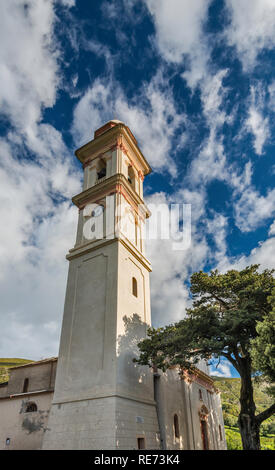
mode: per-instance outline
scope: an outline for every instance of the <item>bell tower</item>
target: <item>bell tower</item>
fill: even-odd
[[[79,210],[78,226],[75,246],[68,252],[69,268],[55,389],[47,430],[44,437],[43,449],[134,449],[141,448],[156,449],[160,447],[158,426],[152,374],[149,369],[133,363],[133,359],[137,353],[137,344],[146,334],[147,327],[151,324],[149,275],[151,268],[144,251],[144,223],[150,214],[143,201],[143,179],[152,170],[139,148],[136,140],[129,128],[121,121],[113,120],[94,132],[94,139],[74,152],[84,168],[83,191],[71,199]]]

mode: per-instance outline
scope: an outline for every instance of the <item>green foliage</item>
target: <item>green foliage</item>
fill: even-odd
[[[275,289],[273,289],[271,295],[268,299],[271,306],[272,310],[265,315],[262,320],[258,322],[256,326],[257,335],[258,336],[251,341],[252,349],[251,354],[254,368],[262,373],[260,377],[263,380],[268,381],[271,385],[275,380]],[[274,387],[270,386],[269,389],[269,393],[275,395]]]
[[[239,429],[236,427],[231,427],[225,426],[225,431],[227,447],[227,450],[242,450],[242,443]],[[275,450],[275,435],[270,435],[265,437],[261,435],[260,441],[261,439],[261,450]]]
[[[9,368],[16,366],[25,364],[33,361],[29,360],[16,358],[0,358],[0,383],[7,382],[9,379]]]
[[[225,431],[227,447],[228,450],[242,450],[242,445],[240,433],[238,429],[236,428],[230,428],[226,426],[225,427]]]
[[[194,273],[191,277],[191,290],[194,300],[192,308],[187,310],[187,317],[173,325],[157,329],[149,329],[148,338],[139,344],[140,352],[139,364],[155,365],[163,370],[172,365],[179,365],[187,369],[201,359],[206,359],[223,356],[227,358],[240,373],[244,363],[243,358],[249,358],[251,346],[251,340],[257,337],[257,323],[263,321],[265,317],[271,310],[271,305],[268,300],[275,285],[272,271],[266,270],[261,273],[257,273],[258,265],[253,265],[241,271],[232,270],[220,275],[217,271],[212,271],[209,275],[203,272]]]
[[[274,270],[266,270],[258,272],[259,265],[251,265],[241,271],[231,270],[221,275],[216,269],[208,274],[201,271],[193,274],[191,278],[191,292],[193,296],[193,307],[188,309],[186,318],[173,325],[158,329],[149,329],[147,338],[139,343],[140,357],[135,362],[164,370],[175,365],[185,370],[192,370],[200,359],[208,360],[214,358],[224,357],[233,365],[240,375],[242,384],[239,394],[240,409],[238,420],[242,435],[242,441],[245,449],[259,449],[259,426],[274,413],[275,403],[255,416],[255,406],[252,383],[252,376],[257,375],[270,381],[275,376],[274,315],[273,310],[275,302],[275,281],[273,276]],[[228,411],[227,423],[231,425],[234,421],[235,409],[229,406]]]
[[[228,378],[212,377],[215,383],[215,386],[220,390],[224,422],[226,430],[226,436],[227,434],[227,429],[232,429],[233,434],[228,433],[227,445],[232,446],[237,439],[241,440],[238,427],[238,418],[240,411],[240,404],[239,400],[241,384],[241,380],[238,378]],[[254,399],[256,407],[256,411],[260,413],[270,406],[273,401],[271,396],[266,392],[266,384],[253,380],[254,395]],[[261,424],[260,431],[261,447],[265,441],[265,445],[274,445],[273,442],[274,437],[269,435],[275,435],[275,418],[273,415]],[[263,437],[268,437],[266,442]],[[228,445],[228,440],[230,441]]]

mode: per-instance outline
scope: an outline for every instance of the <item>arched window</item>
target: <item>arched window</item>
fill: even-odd
[[[29,379],[27,378],[24,379],[23,389],[23,393],[27,393],[28,391],[29,383]]]
[[[137,281],[135,277],[133,277],[132,280],[132,294],[136,297],[138,296],[137,287]]]
[[[174,432],[175,438],[179,438],[180,436],[179,427],[179,423],[178,416],[176,413],[174,416]]]
[[[25,411],[26,413],[29,412],[35,412],[37,411],[37,407],[36,403],[32,402],[31,402],[27,404],[26,407]]]

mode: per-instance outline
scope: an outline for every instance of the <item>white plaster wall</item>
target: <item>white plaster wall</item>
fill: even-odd
[[[153,376],[148,367],[142,367],[133,363],[133,358],[138,356],[138,349],[137,345],[146,335],[147,328],[151,323],[150,300],[149,277],[149,272],[140,262],[136,257],[134,257],[124,245],[119,244],[118,280],[117,335],[117,388],[120,394],[130,395],[146,401],[153,400]],[[134,276],[137,281],[137,298],[132,294],[132,279]]]
[[[196,367],[206,374],[209,375],[209,369],[208,362],[205,360],[200,360],[196,365]]]
[[[52,405],[48,426],[49,430],[45,434],[43,442],[43,449],[71,450],[86,449],[114,449],[115,437],[115,429],[114,422],[115,414],[115,397],[108,397],[103,399],[85,400]]]
[[[146,449],[160,449],[160,442],[159,429],[157,420],[156,407],[155,405],[149,405],[140,402],[118,398],[116,402],[115,416],[116,422],[116,449],[131,450],[137,449],[137,437],[144,437]]]
[[[216,393],[211,395],[213,409],[214,411],[213,415],[214,425],[216,431],[216,435],[217,447],[220,450],[226,450],[227,448],[223,417],[221,401],[220,393]],[[221,428],[221,435],[220,437],[219,425]]]
[[[219,431],[218,427],[219,423],[223,428],[223,422],[222,417],[221,406],[218,400],[215,391],[214,393],[210,392],[200,384],[194,382],[186,383],[189,409],[189,427],[191,430],[191,442],[192,448],[200,450],[203,449],[203,445],[201,435],[201,429],[199,412],[203,404],[205,405],[209,412],[207,423],[209,450],[220,449],[219,436]],[[202,396],[202,401],[200,398],[199,390],[201,390]]]
[[[144,417],[144,425],[140,431],[144,430],[147,444],[156,448],[157,443],[158,425],[153,392],[153,378],[149,368],[137,366],[132,362],[137,348],[137,342],[146,335],[146,323],[150,322],[149,271],[117,239],[77,258],[70,261],[56,381],[56,387],[49,422],[49,431],[46,432],[43,447],[49,449],[56,448],[69,449],[86,448],[95,449],[132,448],[137,445],[137,413]],[[138,298],[132,295],[132,276],[136,277],[138,284]],[[117,406],[121,399],[125,405]],[[134,314],[134,322],[124,321],[133,319]],[[128,439],[125,433],[127,428]]]
[[[159,371],[160,377],[155,379],[157,381],[157,385],[156,395],[159,419],[161,431],[160,433],[162,441],[163,449],[175,450],[179,449],[188,449],[188,431],[184,390],[182,389],[183,383],[176,371],[177,370],[169,370],[165,373]],[[174,415],[177,414],[179,424],[180,438],[175,438],[174,425]]]
[[[116,340],[117,288],[117,265],[118,253],[117,240],[110,244],[102,246],[96,250],[85,254],[70,261],[65,303],[56,380],[54,402],[58,401],[92,398],[112,393],[115,389],[116,366],[115,362]]]
[[[208,424],[208,433],[209,449],[226,449],[226,444],[224,432],[222,412],[219,394],[210,392],[203,385],[193,382],[181,380],[175,368],[164,373],[158,371],[160,377],[155,379],[158,383],[156,390],[157,407],[158,411],[160,426],[160,431],[164,449],[191,449],[201,450],[203,447],[199,412],[203,404],[209,411],[207,422]],[[175,438],[173,419],[175,414],[178,414],[180,433],[180,439]],[[223,439],[220,441],[219,424],[221,427]]]

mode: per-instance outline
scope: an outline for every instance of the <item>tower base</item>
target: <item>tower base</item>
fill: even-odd
[[[140,448],[153,449],[160,449],[159,428],[157,418],[156,408],[154,404],[149,404],[122,397],[115,396],[71,402],[66,402],[52,405],[47,429],[44,436],[42,450],[131,450]]]

